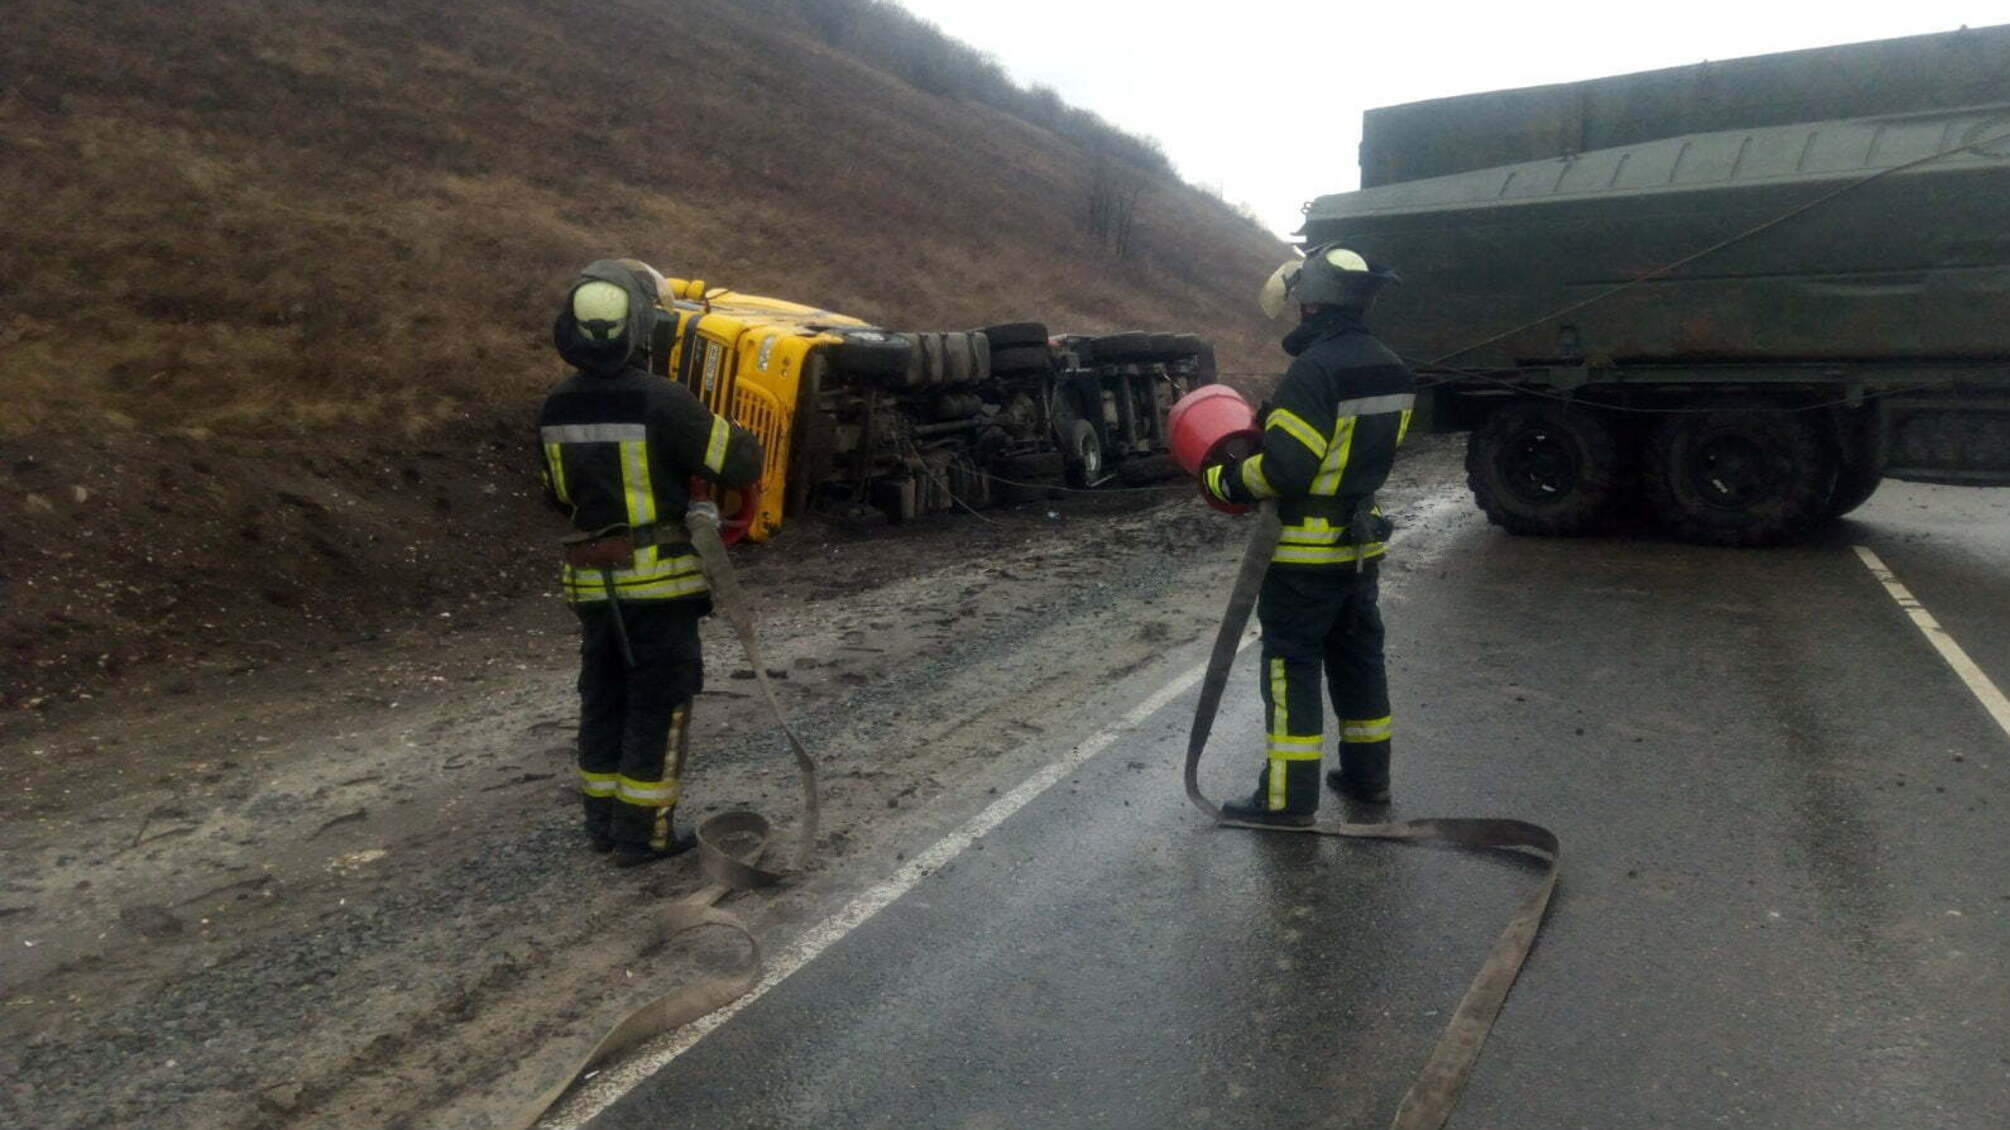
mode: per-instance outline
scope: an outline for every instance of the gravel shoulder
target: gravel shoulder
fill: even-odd
[[[626,1006],[734,954],[720,946],[653,947],[651,909],[699,885],[694,859],[618,873],[578,842],[571,776],[574,628],[554,599],[405,623],[378,638],[199,683],[174,696],[97,702],[0,741],[0,1123],[41,1127],[479,1126],[484,1101],[536,1086],[560,1050],[591,1041]],[[762,598],[762,640],[785,703],[824,764],[824,825],[816,869],[771,891],[736,896],[729,905],[774,946],[801,932],[1198,655],[1215,623],[1243,528],[1182,493],[1087,496],[894,528],[803,522],[774,544],[739,554],[746,589]],[[795,773],[729,632],[707,623],[707,688],[695,713],[690,815],[750,806],[776,820],[779,849],[793,845]],[[1457,445],[1429,437],[1412,444],[1384,498],[1399,519],[1456,490]]]

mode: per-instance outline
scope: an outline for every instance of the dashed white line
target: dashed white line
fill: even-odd
[[[1971,658],[1871,549],[1856,545],[1855,552],[1872,573],[1979,701],[2006,735],[2010,737],[2010,699]]]

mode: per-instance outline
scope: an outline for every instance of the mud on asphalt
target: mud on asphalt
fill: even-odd
[[[593,1036],[622,1006],[732,954],[703,947],[647,953],[652,907],[699,885],[692,858],[619,873],[578,841],[572,780],[574,626],[554,597],[463,616],[414,615],[370,641],[314,648],[249,672],[218,669],[177,695],[93,701],[0,736],[0,1120],[6,1126],[204,1128],[467,1125],[456,1102],[534,1070],[540,1049]],[[812,873],[731,905],[760,932],[780,936],[811,925],[1028,771],[1023,751],[1079,722],[1086,691],[1135,675],[1211,633],[1243,530],[1180,490],[1159,494],[1072,496],[1006,510],[940,516],[897,529],[838,521],[799,522],[774,543],[738,553],[779,691],[824,764],[824,834]],[[786,849],[797,805],[793,768],[729,633],[710,621],[687,794],[691,816],[748,805],[774,818]],[[1384,497],[1393,510],[1457,481],[1455,449],[1430,438],[1412,445]]]

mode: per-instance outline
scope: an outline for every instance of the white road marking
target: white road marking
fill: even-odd
[[[983,809],[961,827],[906,863],[892,876],[862,893],[836,914],[816,926],[789,948],[773,957],[764,975],[748,993],[718,1010],[648,1043],[634,1056],[593,1077],[540,1126],[545,1130],[577,1130],[630,1090],[683,1054],[707,1035],[946,864],[987,833],[1198,683],[1206,673],[1205,662],[1171,680],[1124,715],[1117,723],[1089,737],[1067,755],[1046,766]],[[1237,648],[1239,653],[1260,637],[1249,633]]]
[[[1873,551],[1863,546],[1855,546],[1855,552],[1932,645],[1977,698],[2006,735],[2010,737],[2010,700],[1898,579]]]
[[[718,1010],[648,1042],[629,1058],[593,1075],[538,1124],[540,1130],[577,1130],[826,950],[967,849],[973,843],[1198,683],[1206,675],[1205,661],[1168,682],[1109,727],[1086,739],[1069,754],[1046,766],[983,809],[962,826],[905,864],[887,879],[863,892],[836,914],[818,924],[786,950],[774,955],[760,980],[746,994]],[[1437,518],[1460,503],[1460,498],[1441,497],[1426,505],[1409,526],[1392,536],[1388,544],[1394,548],[1412,528],[1424,529],[1423,519]],[[1238,645],[1238,654],[1260,639],[1253,627]]]

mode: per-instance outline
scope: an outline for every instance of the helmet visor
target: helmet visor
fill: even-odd
[[[1303,265],[1301,260],[1291,259],[1280,265],[1264,283],[1259,293],[1258,302],[1265,316],[1274,320],[1283,318],[1290,303],[1290,292],[1298,277]]]

